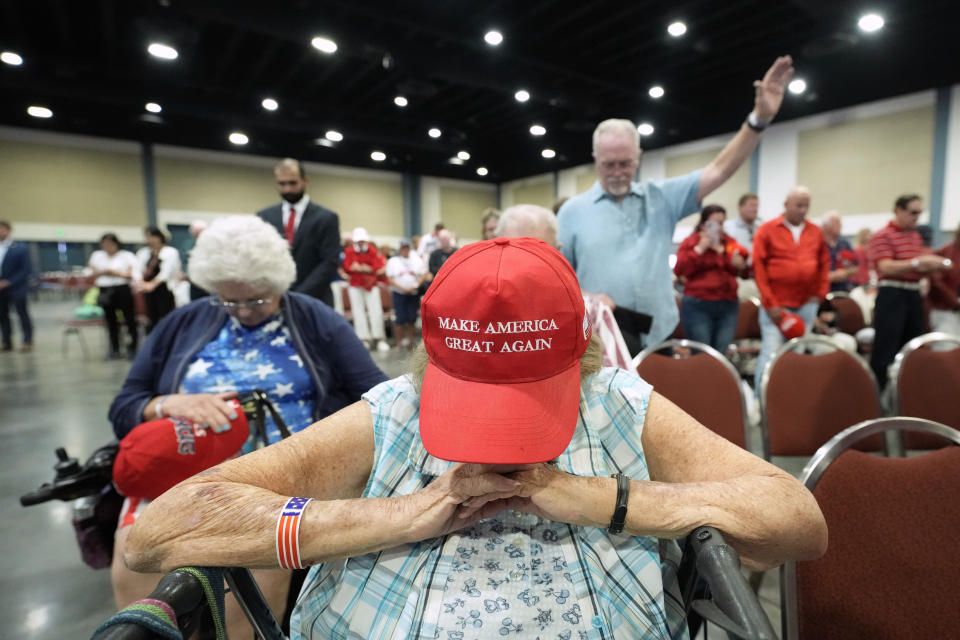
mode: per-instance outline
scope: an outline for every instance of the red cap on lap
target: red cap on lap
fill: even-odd
[[[113,481],[118,491],[125,496],[154,499],[178,483],[233,456],[240,451],[250,434],[247,419],[239,403],[232,399],[230,403],[238,417],[230,421],[231,429],[219,434],[199,428],[192,421],[174,418],[159,419],[138,425],[121,440],[113,468]]]

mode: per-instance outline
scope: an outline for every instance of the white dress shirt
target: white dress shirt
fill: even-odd
[[[140,279],[140,271],[139,262],[134,254],[125,250],[119,250],[111,256],[102,250],[96,250],[91,256],[88,262],[88,267],[96,271],[111,270],[123,272],[129,270],[130,277],[122,277],[111,275],[101,275],[96,278],[94,284],[98,287],[129,285],[132,280]]]
[[[160,263],[160,268],[155,280],[159,282],[163,282],[168,284],[168,288],[172,290],[173,286],[181,280],[182,273],[179,252],[173,246],[165,245],[159,251],[158,256]],[[151,256],[151,251],[150,247],[146,246],[138,250],[136,255],[139,265],[139,272],[141,276],[145,272]]]
[[[283,199],[281,203],[282,215],[282,228],[285,229],[288,223],[291,206],[295,212],[294,232],[299,228],[304,212],[310,201],[309,195],[305,194],[297,203],[292,204]]]

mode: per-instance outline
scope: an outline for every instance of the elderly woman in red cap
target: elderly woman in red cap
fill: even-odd
[[[458,249],[440,270],[422,305],[423,341],[412,373],[376,386],[357,403],[285,441],[187,480],[151,504],[130,533],[125,560],[135,570],[163,570],[194,563],[256,567],[312,566],[291,621],[292,638],[496,638],[507,636],[639,638],[685,635],[684,618],[671,565],[680,557],[676,541],[703,523],[721,529],[749,567],[760,568],[824,553],[827,527],[813,497],[793,477],[708,431],[629,371],[600,367],[600,348],[585,317],[582,296],[572,269],[557,250],[531,238],[499,238]]]

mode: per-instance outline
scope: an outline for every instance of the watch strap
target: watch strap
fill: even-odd
[[[616,473],[611,476],[617,480],[617,493],[615,510],[608,528],[608,532],[612,534],[618,534],[622,532],[625,524],[629,497],[630,478],[622,473]]]

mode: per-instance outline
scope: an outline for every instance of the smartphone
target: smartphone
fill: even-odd
[[[719,244],[721,236],[721,225],[717,221],[711,220],[706,222],[704,228],[707,235],[710,239],[712,244]]]

